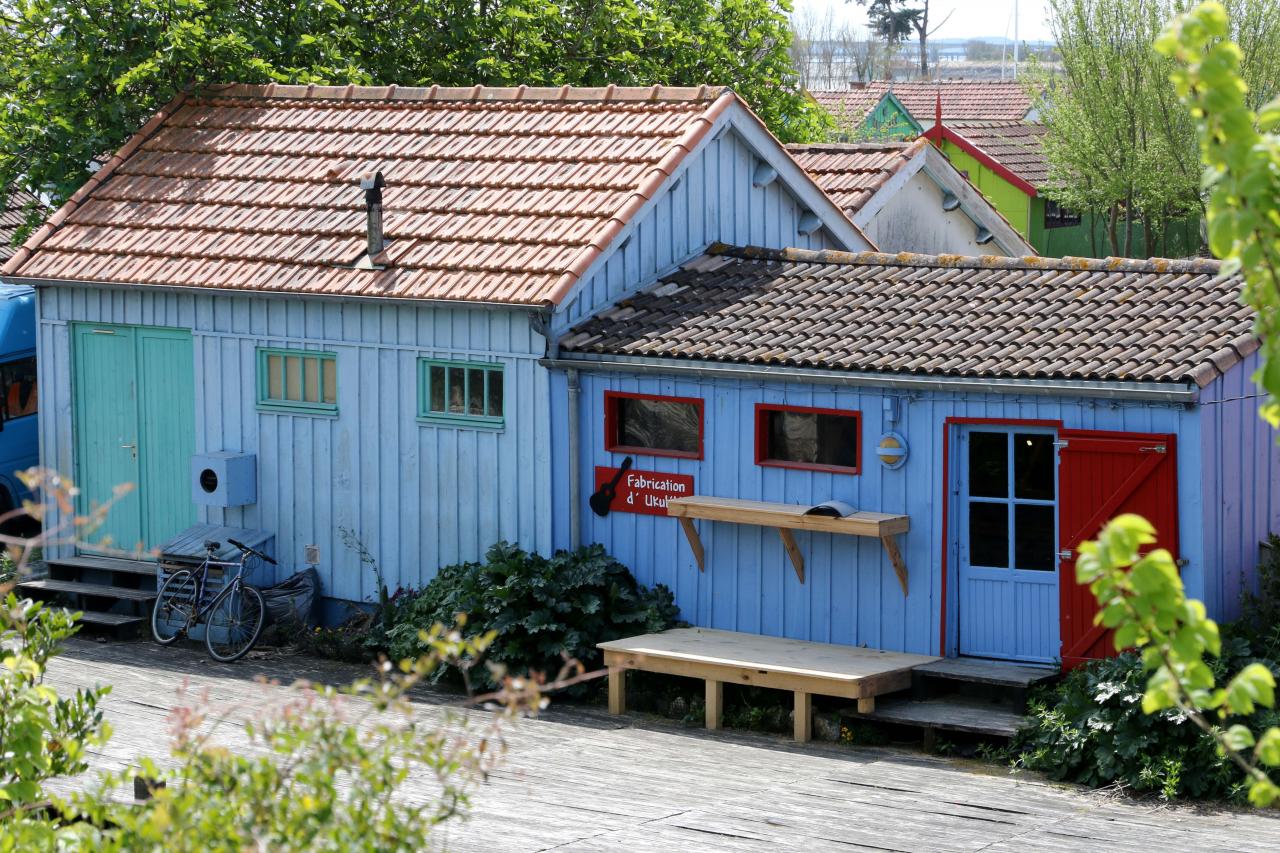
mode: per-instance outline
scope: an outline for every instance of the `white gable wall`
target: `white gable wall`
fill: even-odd
[[[1036,254],[1033,250],[982,196],[947,163],[933,161],[931,148],[924,150],[882,186],[853,217],[855,223],[884,252],[912,252],[929,254],[996,255],[1019,257]],[[943,210],[944,188],[959,197],[960,206],[950,211]],[[982,245],[976,240],[979,225],[993,232],[994,238]]]

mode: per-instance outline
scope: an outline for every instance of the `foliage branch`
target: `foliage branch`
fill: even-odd
[[[1164,548],[1141,552],[1156,541],[1154,528],[1139,516],[1126,514],[1109,521],[1095,541],[1081,543],[1077,565],[1077,581],[1088,585],[1101,607],[1095,621],[1114,630],[1116,649],[1137,648],[1149,677],[1142,699],[1143,712],[1150,714],[1176,708],[1216,742],[1220,750],[1244,772],[1249,784],[1249,801],[1263,807],[1280,799],[1280,788],[1271,780],[1267,768],[1280,767],[1280,727],[1269,727],[1258,735],[1242,723],[1222,725],[1230,716],[1249,717],[1260,707],[1275,707],[1275,678],[1266,666],[1257,662],[1247,665],[1220,687],[1204,655],[1218,656],[1222,648],[1218,625],[1207,617],[1203,603],[1187,597],[1173,556]]]
[[[1158,42],[1158,49],[1176,63],[1172,75],[1177,92],[1189,108],[1197,127],[1201,157],[1205,166],[1203,184],[1208,191],[1209,245],[1214,254],[1224,260],[1223,274],[1239,272],[1245,279],[1244,300],[1256,311],[1256,331],[1261,343],[1264,364],[1253,379],[1270,395],[1262,415],[1275,427],[1280,427],[1280,98],[1274,99],[1255,112],[1251,105],[1256,98],[1241,71],[1246,52],[1228,38],[1231,32],[1227,9],[1217,3],[1206,3],[1174,21]]]

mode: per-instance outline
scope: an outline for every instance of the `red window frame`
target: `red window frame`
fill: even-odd
[[[704,448],[705,405],[703,398],[696,398],[626,392],[607,390],[604,394],[604,424],[605,448],[608,452],[624,454],[692,459],[703,460]],[[672,403],[691,404],[696,406],[698,415],[698,449],[694,452],[630,446],[621,443],[619,433],[620,423],[617,413],[617,402],[624,399],[638,399]]]
[[[860,475],[863,444],[861,414],[860,410],[850,410],[765,403],[757,403],[755,409],[755,464],[765,467],[774,467],[854,475]],[[855,463],[853,467],[834,465],[802,463],[769,458],[767,419],[768,413],[778,411],[811,414],[836,415],[854,418],[856,440]]]

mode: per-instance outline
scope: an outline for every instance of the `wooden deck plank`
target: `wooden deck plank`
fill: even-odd
[[[864,718],[881,722],[1011,738],[1026,718],[1009,708],[989,702],[952,697],[942,697],[921,701],[897,698],[883,699],[868,712],[859,707],[855,713]]]
[[[149,617],[94,611],[81,611],[80,621],[87,624],[99,625],[111,627],[122,627],[132,625],[139,625],[149,621]]]
[[[601,643],[597,646],[602,650],[698,664],[712,664],[740,668],[756,668],[814,679],[850,682],[920,666],[938,660],[937,657],[804,641],[703,628],[682,628]]]
[[[667,502],[667,511],[670,516],[722,521],[832,533],[878,537],[908,532],[910,528],[909,516],[866,511],[859,511],[841,518],[805,514],[809,507],[802,505],[706,496],[692,496],[672,499]]]
[[[76,556],[65,558],[47,560],[48,565],[62,567],[98,570],[144,575],[152,577],[156,576],[156,562],[150,561],[94,556]]]
[[[916,668],[918,675],[947,680],[955,680],[1000,687],[1026,688],[1057,677],[1060,671],[1055,667],[1030,665],[963,657],[959,658],[943,658]]]
[[[158,592],[153,588],[135,589],[73,581],[64,581],[47,579],[20,582],[18,588],[25,591],[34,590],[50,592],[58,592],[105,598],[138,601],[148,601],[156,598]]]
[[[1269,813],[1140,802],[1047,781],[1035,774],[902,750],[812,743],[802,748],[777,737],[726,730],[714,734],[666,721],[610,717],[602,709],[556,702],[538,719],[523,721],[506,730],[507,760],[475,791],[470,820],[445,825],[438,837],[442,847],[462,853],[530,853],[547,850],[647,853],[684,849],[720,853],[755,853],[768,850],[1041,851],[1115,850],[1148,853],[1151,849],[1260,852],[1280,849],[1280,819]],[[179,686],[189,679],[191,692],[209,688],[212,701],[228,718],[216,731],[214,742],[247,751],[238,724],[260,715],[263,705],[283,702],[285,688],[254,682],[260,676],[289,682],[300,677],[332,685],[370,674],[368,668],[279,654],[230,665],[213,663],[194,645],[164,648],[145,642],[100,644],[73,639],[64,655],[51,660],[45,682],[62,691],[101,682],[115,686],[102,705],[116,735],[89,758],[95,769],[128,767],[145,754],[169,764],[160,733]],[[426,689],[416,694],[415,714],[437,720],[458,697]],[[404,794],[417,799],[435,790],[429,778],[414,776]],[[487,720],[487,711],[470,711],[473,720]]]

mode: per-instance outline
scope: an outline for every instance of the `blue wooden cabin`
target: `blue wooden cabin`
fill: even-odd
[[[1146,514],[1180,562],[1187,589],[1220,618],[1235,615],[1241,591],[1250,588],[1261,541],[1280,524],[1280,457],[1273,433],[1257,415],[1261,397],[1249,378],[1258,360],[1248,312],[1236,299],[1240,281],[1216,277],[1216,261],[1018,260],[719,248],[645,291],[563,332],[551,361],[578,398],[566,414],[581,426],[553,422],[556,496],[592,490],[631,456],[638,491],[811,505],[837,498],[861,510],[906,515],[911,531],[901,538],[908,582],[900,584],[889,557],[874,538],[797,532],[806,576],[793,572],[778,532],[751,524],[699,520],[706,570],[701,570],[675,519],[624,500],[605,518],[584,510],[558,519],[557,539],[600,541],[647,582],[672,587],[686,619],[699,626],[899,651],[1069,664],[1112,652],[1087,591],[1074,584],[1074,548],[1121,511]]]
[[[134,482],[90,541],[51,547],[51,560],[82,550],[151,548],[197,522],[271,531],[281,577],[316,561],[329,603],[371,600],[375,580],[342,538],[350,530],[374,553],[392,586],[422,586],[441,565],[477,558],[500,538],[540,552],[599,540],[646,583],[667,583],[692,624],[886,649],[1039,661],[1096,656],[1107,648],[1070,577],[1073,542],[1095,531],[1099,509],[1145,511],[1180,558],[1190,591],[1226,617],[1250,580],[1259,540],[1277,526],[1277,457],[1247,377],[1258,359],[1247,313],[1213,263],[882,256],[732,93],[721,89],[485,89],[228,86],[182,97],[155,116],[4,265],[3,280],[37,287],[42,463],[74,478],[85,510]],[[879,540],[798,532],[806,577],[793,573],[777,533],[757,526],[699,520],[705,571],[665,501],[688,495],[809,505],[839,498],[860,510],[906,516],[902,581]],[[604,518],[589,512],[586,499],[630,457],[621,502]]]
[[[553,465],[552,373],[542,366],[549,326],[579,320],[719,241],[859,250],[872,246],[733,93],[719,88],[486,89],[230,86],[181,97],[159,113],[43,226],[3,269],[5,281],[35,285],[39,294],[42,464],[71,476],[82,489],[82,510],[110,498],[116,485],[134,483],[89,542],[50,548],[55,559],[79,550],[153,548],[196,522],[271,531],[282,577],[317,558],[325,596],[332,601],[366,601],[375,594],[374,578],[342,540],[344,528],[359,536],[385,569],[391,587],[424,585],[441,565],[478,558],[499,538],[542,552],[556,547]]]

